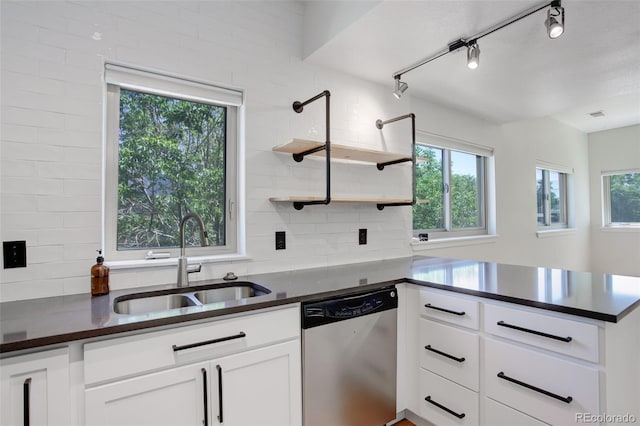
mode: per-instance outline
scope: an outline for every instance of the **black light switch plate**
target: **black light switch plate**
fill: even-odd
[[[3,260],[5,269],[12,268],[26,267],[26,241],[3,241]]]
[[[276,231],[275,234],[275,249],[278,250],[282,250],[286,249],[286,235],[284,231]]]
[[[358,237],[359,241],[359,245],[366,245],[367,243],[367,229],[365,228],[363,229],[359,229]]]

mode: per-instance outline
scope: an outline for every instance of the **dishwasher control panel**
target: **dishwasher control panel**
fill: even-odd
[[[365,293],[349,294],[331,299],[313,302],[306,302],[302,304],[302,328],[305,329],[334,322],[371,314],[397,308],[398,303],[397,298],[397,293],[395,287],[390,287]]]

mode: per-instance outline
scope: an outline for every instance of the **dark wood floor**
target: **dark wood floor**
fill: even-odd
[[[415,426],[412,422],[406,419],[404,419],[399,422],[394,424],[394,426]]]

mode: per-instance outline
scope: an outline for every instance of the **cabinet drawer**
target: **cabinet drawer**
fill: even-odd
[[[485,419],[483,424],[494,426],[544,426],[546,424],[529,416],[504,405],[489,398],[485,398],[484,407]]]
[[[485,362],[486,392],[487,396],[550,424],[575,424],[576,413],[599,413],[599,387],[598,370],[554,357],[532,350],[525,349],[487,338],[485,344]],[[509,380],[515,380],[520,383],[515,383]]]
[[[287,308],[227,319],[213,321],[209,323],[183,327],[91,343],[84,345],[85,383],[89,385],[160,369],[237,352],[276,342],[300,337],[300,323],[299,306]]]
[[[479,421],[479,411],[478,394],[426,370],[420,368],[420,416],[432,423],[438,425],[478,425]],[[431,401],[426,401],[427,397]]]
[[[479,302],[454,296],[451,296],[426,290],[420,291],[420,309],[421,315],[459,325],[476,330],[479,328]]]
[[[546,349],[594,362],[598,362],[598,327],[593,324],[588,324],[567,319],[489,304],[485,304],[485,331],[492,334]]]
[[[434,322],[423,318],[420,322],[420,366],[473,390],[478,392],[479,380],[479,338],[477,334]]]

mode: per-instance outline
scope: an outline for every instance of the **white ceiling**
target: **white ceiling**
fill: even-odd
[[[476,115],[496,123],[504,123],[547,116],[553,117],[587,133],[640,123],[640,0],[565,0],[565,32],[559,39],[549,40],[544,25],[547,8],[480,39],[480,67],[473,71],[466,68],[466,49],[453,52],[403,75],[402,80],[409,84],[408,94]],[[529,0],[417,0],[411,1],[385,0],[369,2],[369,7],[360,7],[359,14],[351,13],[347,23],[343,14],[337,19],[346,1],[323,2],[323,18],[340,20],[333,33],[323,35],[326,41],[310,53],[305,60],[389,86],[390,96],[393,89],[393,73],[444,49],[453,41],[471,36],[542,2]],[[605,117],[593,118],[587,113],[603,110]],[[333,17],[325,10],[332,6],[337,10]],[[330,20],[317,24],[331,28]],[[307,14],[314,9],[308,1]],[[306,16],[306,22],[313,21],[313,16]]]

